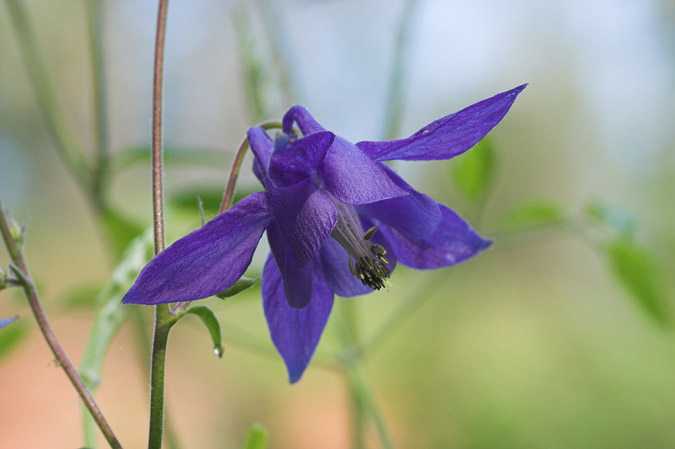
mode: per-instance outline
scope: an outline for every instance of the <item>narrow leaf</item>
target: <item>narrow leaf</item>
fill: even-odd
[[[506,215],[504,219],[505,225],[509,230],[518,230],[548,226],[558,224],[564,221],[565,215],[563,211],[557,204],[546,201],[538,201],[522,205]]]
[[[214,352],[218,357],[222,357],[223,351],[221,330],[219,321],[211,309],[205,306],[192,306],[180,314],[179,318],[187,314],[193,314],[200,318],[203,323],[207,328],[210,334],[214,347]]]
[[[590,204],[585,208],[584,213],[592,220],[610,228],[622,236],[629,237],[633,235],[635,226],[635,220],[628,214],[624,212],[610,208],[609,206],[600,202],[595,202]]]
[[[8,319],[0,320],[5,322],[5,327],[0,332],[0,358],[4,358],[6,356],[22,342],[30,333],[27,325],[24,320],[17,321],[10,326],[6,326]]]
[[[215,295],[221,299],[225,299],[236,295],[248,289],[254,285],[258,282],[259,278],[252,278],[242,277],[232,286],[226,290]]]
[[[209,213],[210,216],[214,216],[219,209],[223,196],[223,188],[218,189],[210,188],[193,187],[170,195],[169,200],[171,206],[190,214],[192,213],[199,212],[199,202],[197,196],[201,201],[203,210]],[[234,199],[234,203],[253,192],[253,190],[240,190],[235,193]]]
[[[451,177],[456,188],[470,201],[478,201],[485,195],[492,179],[494,171],[495,161],[494,150],[490,140],[486,137],[481,140],[470,150],[456,158],[451,165]]]
[[[130,308],[121,306],[121,300],[124,294],[130,287],[143,266],[149,261],[153,253],[153,238],[152,229],[148,229],[140,236],[132,241],[127,249],[123,254],[121,261],[114,271],[111,278],[103,287],[97,297],[98,309],[94,318],[90,335],[80,365],[80,373],[83,380],[93,394],[101,379],[102,364],[110,344],[120,327],[129,315]],[[83,407],[83,424],[87,446],[95,447],[95,426],[89,412]]]
[[[184,168],[187,165],[211,167],[223,170],[226,166],[226,156],[224,152],[211,149],[174,147],[169,146],[164,148],[163,152],[164,162],[168,165],[179,165]],[[124,169],[137,164],[148,164],[151,158],[151,148],[148,146],[140,146],[127,149],[117,154],[113,157],[112,164],[113,169],[117,171]]]
[[[242,449],[266,449],[268,441],[268,434],[267,430],[260,425],[255,423],[249,430],[244,444]]]
[[[133,239],[137,237],[142,233],[144,228],[112,209],[106,209],[102,215],[102,223],[108,237],[108,240],[117,257],[121,257],[123,253],[127,248]]]
[[[635,244],[627,238],[617,238],[612,240],[604,247],[611,267],[618,278],[624,286],[632,295],[644,312],[654,319],[658,323],[664,326],[670,324],[670,315],[666,303],[665,288],[661,280],[654,261],[648,252]]]
[[[98,303],[98,294],[102,289],[102,285],[98,283],[83,283],[68,290],[60,296],[59,302],[67,307],[75,309],[78,308],[94,308]]]

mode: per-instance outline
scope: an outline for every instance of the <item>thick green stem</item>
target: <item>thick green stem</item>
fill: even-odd
[[[169,333],[170,329],[173,324],[170,318],[169,310],[167,305],[163,304],[155,306],[155,322],[151,361],[150,396],[150,417],[149,426],[148,449],[159,449],[162,447],[164,416],[164,393],[166,352]]]

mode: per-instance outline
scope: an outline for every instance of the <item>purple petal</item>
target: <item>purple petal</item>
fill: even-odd
[[[396,185],[387,174],[380,164],[374,161],[353,144],[336,135],[334,142],[328,150],[319,168],[319,174],[327,190],[341,202],[349,204],[364,204],[400,196],[408,194]]]
[[[337,221],[337,210],[329,195],[324,191],[319,189],[312,180],[306,180],[291,186],[270,188],[267,193],[279,230],[290,247],[297,265],[302,268],[311,261],[333,229]]]
[[[276,148],[271,157],[268,170],[269,177],[278,185],[285,186],[294,184],[308,178],[317,170],[327,151],[335,137],[332,133],[325,131],[313,134],[287,143],[280,148]]]
[[[262,128],[256,127],[250,127],[247,133],[247,136],[251,150],[254,154],[255,158],[253,165],[253,171],[257,178],[265,185],[267,182],[267,169],[274,147],[274,143],[267,133]]]
[[[230,209],[191,233],[177,241],[150,261],[143,269],[132,287],[123,298],[122,304],[154,304],[196,300],[210,296],[229,288],[241,277],[250,263],[253,253],[264,230],[271,220],[272,216],[264,192],[257,192],[241,200]]]
[[[372,158],[379,161],[398,159],[407,160],[423,160],[448,159],[463,153],[474,145],[502,120],[519,94],[527,85],[525,84],[477,103],[460,111],[442,118],[426,126],[410,137],[406,139],[378,142],[363,141],[356,145]]]
[[[386,165],[381,164],[383,169],[398,187],[406,191],[408,195],[367,204],[356,206],[359,213],[376,219],[400,232],[407,237],[413,239],[422,239],[429,236],[434,232],[441,220],[441,213],[437,203],[429,197],[415,190]]]
[[[283,238],[275,222],[272,222],[267,229],[268,240],[275,260],[280,270],[283,280],[285,296],[289,305],[295,308],[302,308],[306,306],[310,300],[312,292],[313,264],[310,262],[303,268],[298,267],[293,257],[290,247]]]
[[[305,136],[322,131],[324,131],[324,129],[313,117],[305,107],[298,105],[293,106],[287,111],[282,120],[282,128],[284,133],[288,135],[293,134],[292,129],[294,121]]]
[[[285,299],[282,277],[274,258],[270,254],[264,267],[261,287],[262,291],[264,313],[267,321],[273,343],[282,357],[286,365],[291,383],[297,382],[301,377],[315,351],[333,305],[333,293],[323,277],[317,274],[314,278],[311,301],[305,308],[301,309],[290,307]]]
[[[490,246],[491,241],[484,239],[471,228],[468,223],[445,205],[439,204],[442,215],[442,219],[436,231],[428,238],[419,240],[409,239],[395,229],[384,226],[377,232],[382,232],[387,238],[400,263],[418,269],[430,269],[449,266],[459,263],[475,255]]]
[[[16,315],[14,316],[2,319],[0,319],[0,329],[1,329],[6,326],[19,319],[18,315]]]

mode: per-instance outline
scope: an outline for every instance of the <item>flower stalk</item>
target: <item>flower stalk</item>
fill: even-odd
[[[159,0],[154,61],[153,90],[152,160],[153,233],[154,237],[155,254],[159,254],[165,247],[163,194],[162,125],[163,73],[164,54],[168,0]],[[162,443],[164,416],[164,391],[166,350],[170,328],[173,324],[167,304],[160,304],[155,307],[155,318],[153,344],[151,360],[150,393],[150,412],[148,442],[148,449],[161,449]]]
[[[95,421],[112,449],[117,449],[122,447],[98,406],[75,368],[70,361],[60,344],[49,323],[43,308],[36,288],[33,282],[22,252],[10,230],[11,219],[8,211],[5,210],[0,199],[0,231],[13,264],[11,266],[13,273],[21,284],[39,328],[52,352]]]

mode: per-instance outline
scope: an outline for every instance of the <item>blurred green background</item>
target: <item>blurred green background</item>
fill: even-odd
[[[200,225],[195,192],[207,199],[223,189],[234,152],[248,126],[265,119],[278,119],[290,104],[305,104],[325,127],[352,141],[383,139],[389,132],[387,117],[399,113],[392,137],[404,137],[437,118],[525,82],[530,83],[503,122],[490,135],[489,163],[468,153],[452,161],[394,163],[393,167],[418,189],[451,206],[496,242],[491,250],[462,265],[437,272],[417,272],[398,267],[389,290],[350,300],[358,307],[360,337],[367,342],[394,316],[400,317],[366,357],[367,374],[397,448],[675,448],[675,339],[670,325],[675,286],[675,3],[670,0],[357,1],[347,0],[172,1],[169,7],[165,77],[165,144],[176,156],[166,164],[167,232],[171,242]],[[169,344],[167,391],[170,424],[185,448],[240,447],[250,426],[258,421],[268,430],[271,448],[342,448],[351,445],[350,400],[343,376],[321,368],[340,351],[338,313],[331,318],[313,364],[299,383],[289,387],[282,361],[274,352],[262,314],[258,288],[224,301],[214,298],[201,302],[215,309],[223,327],[225,356],[218,360],[205,331],[190,317],[174,329]],[[87,197],[59,158],[31,84],[8,3],[0,2],[0,195],[19,221],[28,220],[27,258],[58,336],[76,364],[81,359],[94,314],[96,292],[111,274],[116,258]],[[141,229],[151,224],[149,148],[156,1],[102,1],[102,43],[110,152],[118,168],[110,182],[110,207]],[[19,291],[0,292],[0,318],[18,313],[22,319],[0,331],[0,448],[80,447],[80,403],[47,350]],[[62,119],[88,157],[94,155],[95,142],[92,71],[85,1],[19,1],[28,17]],[[147,423],[146,357],[137,345],[138,326],[126,323],[110,347],[98,396],[101,407],[126,447],[143,447]],[[247,160],[238,189],[243,193],[259,189]],[[374,427],[366,424],[366,447],[380,447]],[[262,244],[249,273],[258,274],[267,249]],[[143,310],[148,337],[152,313]],[[9,258],[1,251],[0,266],[7,268]],[[477,182],[479,192],[472,196],[470,182]],[[474,178],[456,174],[479,171]],[[207,215],[218,207],[207,203]]]

